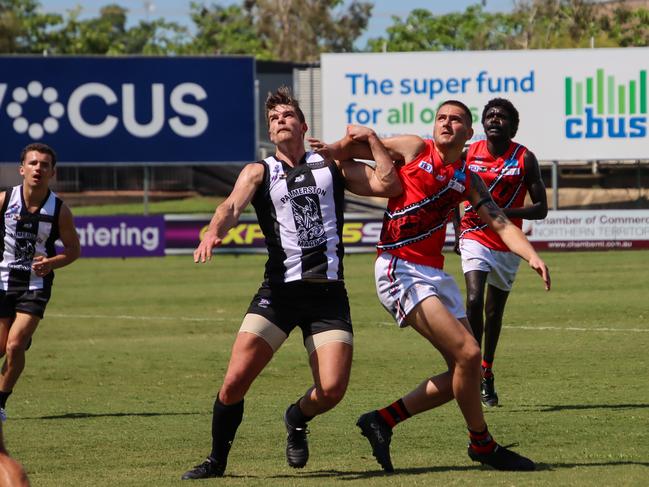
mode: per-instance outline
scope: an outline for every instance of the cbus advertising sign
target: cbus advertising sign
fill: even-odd
[[[125,163],[132,162],[165,163],[240,162],[254,160],[255,154],[254,59],[246,57],[159,57],[13,57],[0,57],[0,162],[16,162],[22,147],[33,141],[45,142],[55,148],[62,163]]]
[[[649,48],[626,48],[620,49],[548,50],[342,54],[323,54],[321,59],[323,123],[324,140],[331,141],[341,138],[346,124],[370,125],[382,136],[413,133],[430,139],[436,110],[442,101],[454,98],[465,103],[473,114],[475,134],[473,141],[485,138],[480,121],[483,108],[491,98],[502,97],[511,100],[520,112],[520,126],[515,139],[535,152],[540,160],[587,160],[646,159],[649,152],[648,92]]]

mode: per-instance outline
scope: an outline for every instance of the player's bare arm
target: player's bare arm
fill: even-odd
[[[542,179],[540,169],[537,158],[531,151],[527,151],[524,158],[525,175],[524,180],[533,205],[516,208],[510,208],[504,209],[505,214],[510,218],[521,218],[529,220],[543,220],[547,215],[548,210],[546,189]]]
[[[74,223],[72,213],[68,206],[63,203],[59,215],[59,233],[60,239],[63,245],[63,251],[52,257],[47,257],[42,255],[34,257],[32,268],[38,277],[43,277],[50,273],[52,270],[66,266],[78,259],[81,253],[81,248],[79,238]]]
[[[381,141],[389,153],[392,160],[397,161],[409,162],[415,159],[425,148],[425,142],[421,137],[414,135],[402,135],[381,139]],[[362,159],[369,160],[373,159],[372,152],[369,146],[354,139],[350,133],[354,132],[355,128],[360,126],[348,125],[346,136],[338,141],[327,145],[332,158],[339,160],[354,159]],[[314,151],[318,152],[318,147],[311,145]],[[313,140],[309,138],[309,143]]]
[[[353,126],[348,129],[348,135],[356,142],[365,143],[370,149],[372,158],[376,163],[374,170],[365,163],[348,160],[343,161],[340,166],[346,181],[346,188],[358,195],[391,197],[399,195],[403,190],[391,156],[374,131],[366,127]]]
[[[238,222],[241,213],[250,203],[258,187],[262,184],[264,175],[264,167],[260,164],[248,164],[241,172],[231,193],[226,200],[217,207],[209,225],[203,236],[199,245],[193,253],[195,263],[204,263],[211,259],[213,247],[219,246],[229,230]]]
[[[539,274],[544,282],[546,290],[550,290],[551,282],[548,267],[538,255],[521,230],[509,220],[502,210],[496,205],[482,179],[476,173],[471,173],[471,187],[468,197],[469,201],[481,218],[491,229],[497,233],[510,250],[528,262],[529,266]]]

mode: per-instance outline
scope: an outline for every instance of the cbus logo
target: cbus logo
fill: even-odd
[[[120,125],[131,135],[138,138],[148,138],[156,136],[166,125],[179,137],[189,138],[201,136],[207,129],[209,122],[208,114],[198,103],[208,98],[205,89],[197,83],[190,82],[180,83],[166,93],[167,85],[153,82],[149,87],[137,87],[137,96],[145,99],[149,94],[150,108],[147,114],[136,116],[136,86],[131,83],[123,83],[117,93],[106,84],[94,82],[81,84],[72,91],[65,101],[54,86],[44,86],[39,80],[32,80],[24,86],[11,87],[0,83],[0,116],[6,115],[11,119],[13,130],[19,134],[26,134],[33,140],[41,139],[45,134],[54,134],[58,132],[63,121],[67,119],[71,127],[80,135],[95,139],[109,136]],[[172,113],[166,113],[167,101]],[[92,110],[83,107],[92,103]],[[143,122],[137,118],[149,118]]]
[[[647,136],[647,70],[640,70],[638,78],[631,80],[626,84],[616,84],[614,76],[605,74],[604,69],[597,69],[595,76],[588,77],[583,81],[573,81],[572,77],[565,77],[565,134],[567,139],[599,139],[642,138]]]

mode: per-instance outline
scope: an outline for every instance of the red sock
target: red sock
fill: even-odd
[[[377,411],[380,415],[388,425],[392,428],[397,424],[411,417],[411,414],[408,412],[402,399],[399,399],[388,406]]]
[[[482,455],[489,454],[493,452],[497,445],[495,441],[490,434],[487,428],[482,432],[475,432],[469,429],[470,445],[471,449],[477,453]]]
[[[489,362],[488,362],[483,359],[482,362],[482,367],[483,377],[489,377],[493,376],[492,370],[493,366],[493,361]]]

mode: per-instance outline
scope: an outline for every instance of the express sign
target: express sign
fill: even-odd
[[[164,58],[0,57],[0,134],[3,142],[0,146],[0,161],[15,163],[22,147],[33,141],[41,141],[55,147],[62,162],[83,163],[146,162],[233,162],[254,160],[255,145],[254,60],[246,57]]]

